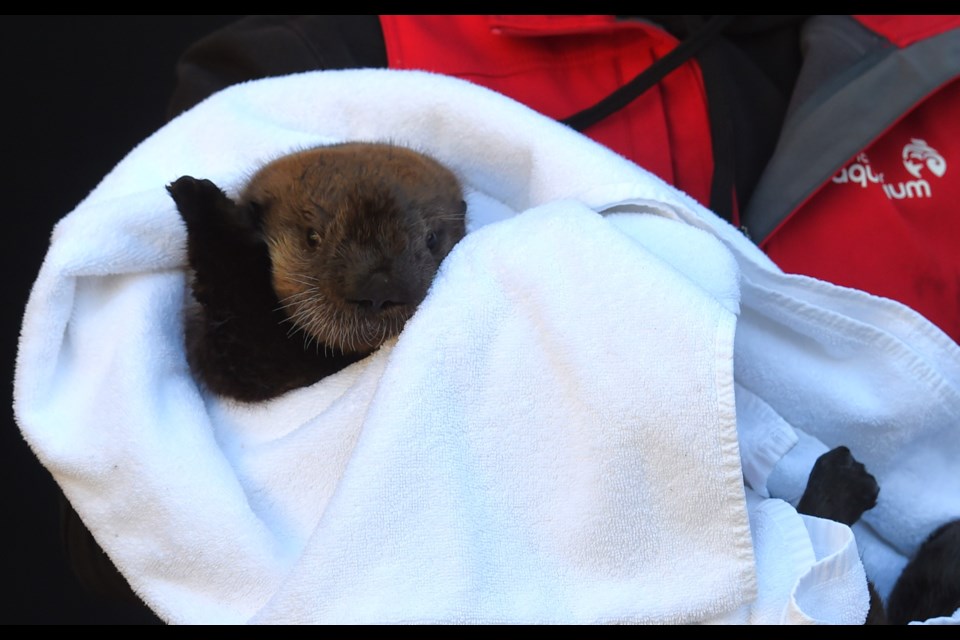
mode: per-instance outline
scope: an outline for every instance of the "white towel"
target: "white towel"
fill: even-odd
[[[731,226],[648,173],[580,135],[501,96],[459,80],[418,72],[358,70],[311,73],[247,83],[223,91],[176,119],[133,150],[57,228],[25,313],[15,380],[15,412],[24,436],[137,593],[165,620],[176,623],[395,622],[861,622],[866,612],[862,571],[846,527],[812,525],[762,486],[772,473],[797,484],[803,464],[788,474],[777,465],[802,429],[825,443],[847,444],[877,474],[884,491],[869,525],[879,533],[871,543],[905,557],[920,542],[921,530],[960,513],[956,500],[960,366],[957,347],[919,316],[893,303],[803,278],[784,276]],[[179,312],[185,296],[185,230],[163,186],[183,174],[209,178],[234,195],[257,165],[294,149],[350,139],[388,140],[427,152],[453,168],[467,185],[471,233],[447,258],[429,295],[402,334],[365,360],[314,385],[255,406],[201,395],[185,365]],[[775,414],[776,443],[761,435]],[[827,584],[840,598],[816,596]]]

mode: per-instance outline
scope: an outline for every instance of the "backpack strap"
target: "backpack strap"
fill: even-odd
[[[710,20],[700,26],[668,53],[628,82],[593,105],[559,121],[577,130],[581,131],[617,112],[660,81],[667,75],[692,58],[704,47],[712,41],[732,20],[734,16],[712,16]]]

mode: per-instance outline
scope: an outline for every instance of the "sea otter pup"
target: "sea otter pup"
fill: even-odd
[[[368,355],[389,338],[397,335],[425,296],[442,260],[465,234],[465,203],[461,184],[452,171],[426,155],[394,144],[353,142],[308,149],[278,158],[256,171],[235,202],[209,180],[183,176],[167,187],[186,225],[188,262],[193,272],[192,293],[198,305],[190,309],[186,325],[188,361],[196,378],[214,393],[244,401],[265,400],[319,380]]]

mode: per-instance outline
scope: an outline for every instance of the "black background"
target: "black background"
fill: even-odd
[[[3,195],[0,215],[3,297],[2,357],[8,372],[9,410],[0,428],[3,462],[0,466],[3,506],[0,622],[4,624],[64,624],[157,622],[147,610],[103,601],[84,591],[67,566],[61,543],[57,491],[52,478],[30,451],[12,417],[12,386],[15,355],[24,305],[44,256],[53,224],[81,201],[125,154],[164,123],[166,107],[176,81],[176,59],[191,42],[240,16],[3,16],[0,55],[2,62]]]

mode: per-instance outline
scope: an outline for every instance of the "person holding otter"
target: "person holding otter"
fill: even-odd
[[[960,64],[951,52],[960,44],[960,16],[509,16],[249,16],[201,40],[185,52],[178,69],[180,83],[170,102],[171,118],[219,90],[242,81],[311,70],[368,67],[423,70],[460,77],[505,94],[581,132],[659,176],[711,209],[758,244],[779,267],[896,300],[924,315],[955,342],[960,340],[960,218],[947,213],[960,194],[960,174],[950,168],[960,152],[953,114],[960,105]],[[192,182],[173,183],[170,190],[188,225]],[[462,196],[448,179],[443,215],[462,216]],[[433,230],[417,227],[429,251]],[[383,297],[364,295],[375,306],[383,306]],[[301,280],[286,296],[300,296]],[[938,531],[938,545],[948,536]],[[311,243],[308,231],[299,240]]]
[[[175,114],[228,84],[260,77],[316,69],[375,67],[426,70],[457,76],[497,90],[579,130],[658,175],[741,228],[787,272],[803,273],[901,301],[924,314],[955,340],[960,340],[960,219],[938,214],[960,195],[960,181],[949,167],[958,154],[953,114],[960,98],[956,57],[945,53],[958,36],[960,17],[949,16],[416,16],[250,16],[196,43],[183,56],[178,71],[180,81],[169,108]],[[902,72],[905,63],[917,73]]]

